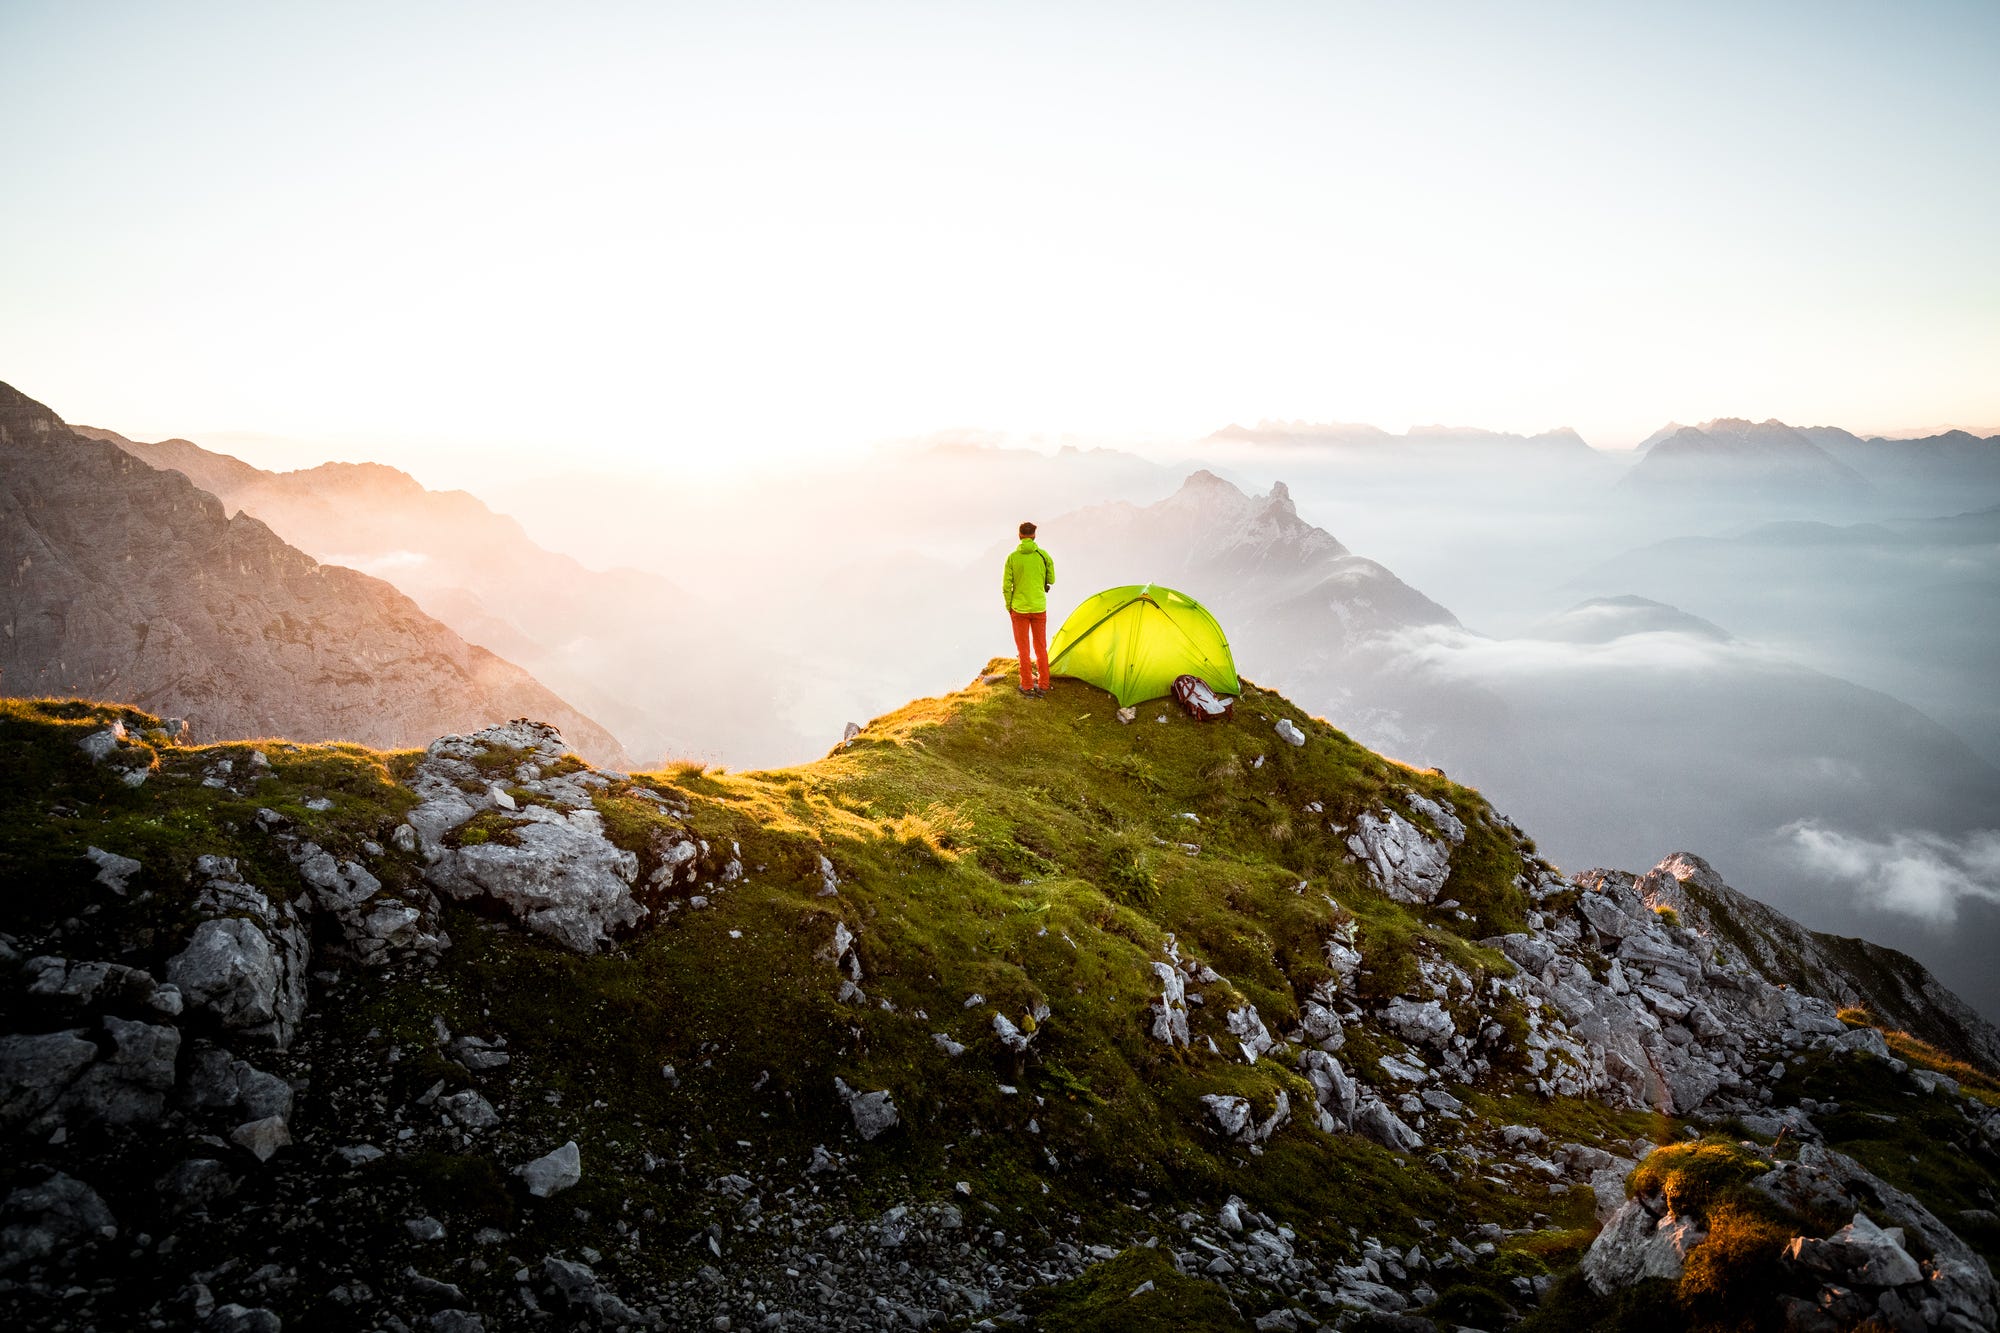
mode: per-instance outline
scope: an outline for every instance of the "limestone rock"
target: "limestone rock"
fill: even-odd
[[[1432,999],[1420,1003],[1398,995],[1381,1010],[1381,1017],[1389,1028],[1409,1042],[1439,1050],[1445,1049],[1456,1034],[1453,1018],[1438,1000]]]
[[[620,1327],[649,1323],[647,1319],[606,1287],[592,1269],[584,1265],[550,1256],[543,1261],[543,1275],[572,1310],[605,1325]]]
[[[1188,1046],[1190,1039],[1184,979],[1179,969],[1167,963],[1155,962],[1150,966],[1163,987],[1160,998],[1151,1008],[1152,1019],[1151,1036],[1171,1046]]]
[[[1236,1039],[1246,1061],[1254,1065],[1260,1056],[1270,1051],[1275,1044],[1254,1005],[1245,1005],[1226,1014],[1226,1028]]]
[[[1245,1137],[1253,1127],[1252,1107],[1248,1099],[1240,1096],[1221,1094],[1205,1094],[1200,1099],[1207,1108],[1217,1130],[1226,1138],[1237,1139]]]
[[[834,1080],[836,1093],[846,1102],[856,1129],[865,1141],[871,1141],[898,1124],[900,1117],[890,1092],[885,1090],[862,1092],[849,1087],[843,1080],[836,1076]]]
[[[1279,737],[1287,743],[1295,747],[1302,747],[1306,740],[1305,734],[1289,718],[1280,718],[1275,725],[1275,729]]]
[[[236,1303],[227,1303],[216,1308],[202,1325],[206,1333],[282,1333],[282,1318],[266,1307],[246,1307]]]
[[[97,1056],[97,1048],[82,1029],[32,1035],[12,1034],[0,1037],[0,1124],[12,1128],[30,1123],[54,1106],[59,1097]]]
[[[191,1158],[179,1162],[157,1181],[155,1189],[175,1214],[204,1211],[234,1195],[241,1183],[221,1162],[210,1158]]]
[[[1585,1281],[1602,1296],[1649,1278],[1679,1279],[1687,1253],[1706,1237],[1692,1219],[1655,1215],[1640,1199],[1631,1199],[1617,1210],[1593,1242],[1581,1262]]]
[[[1395,901],[1426,905],[1434,900],[1450,874],[1450,851],[1442,841],[1425,834],[1396,811],[1386,809],[1379,814],[1362,813],[1347,841],[1350,852],[1365,866],[1379,887]]]
[[[1465,825],[1449,802],[1431,799],[1415,791],[1405,792],[1404,799],[1411,810],[1429,818],[1440,834],[1453,845],[1461,845],[1465,838]]]
[[[1322,1114],[1321,1127],[1329,1131],[1351,1129],[1359,1103],[1358,1085],[1333,1056],[1321,1050],[1310,1049],[1301,1053],[1298,1060],[1299,1071],[1314,1088],[1317,1105]]]
[[[126,896],[130,879],[142,869],[142,863],[135,859],[109,852],[94,846],[86,848],[86,856],[99,867],[96,882],[109,888],[119,896]]]
[[[582,1172],[578,1144],[573,1140],[543,1156],[517,1167],[514,1173],[523,1179],[530,1194],[540,1198],[546,1198],[574,1186],[581,1180]]]
[[[1412,1153],[1423,1147],[1423,1138],[1379,1098],[1367,1094],[1362,1100],[1353,1117],[1353,1130],[1394,1151]]]
[[[505,749],[523,753],[523,767],[558,760],[567,749],[554,729],[522,720],[464,736],[443,736],[429,746],[410,784],[425,801],[408,815],[427,861],[424,879],[443,893],[462,899],[486,897],[506,908],[528,928],[583,953],[606,947],[614,934],[637,923],[646,911],[631,894],[640,867],[637,855],[616,846],[605,834],[602,820],[580,788],[571,793],[558,779],[529,778],[524,784],[550,802],[526,804],[517,811],[507,837],[453,848],[445,836],[484,810],[500,810],[484,774],[470,761]]]
[[[1856,1212],[1849,1224],[1827,1238],[1793,1237],[1785,1256],[1795,1264],[1815,1271],[1845,1286],[1896,1287],[1924,1281],[1923,1271],[1903,1246],[1899,1234],[1891,1236],[1862,1213]]]
[[[476,1090],[467,1089],[439,1099],[437,1106],[462,1128],[478,1130],[492,1128],[500,1124],[500,1117],[490,1102]]]
[[[127,1020],[108,1015],[102,1020],[113,1049],[83,1072],[62,1094],[57,1110],[63,1118],[119,1129],[157,1123],[164,1114],[166,1095],[173,1087],[181,1035],[174,1027]]]
[[[273,1115],[238,1125],[230,1134],[231,1141],[248,1151],[261,1162],[267,1161],[279,1150],[293,1142],[286,1120],[282,1117]]]
[[[168,960],[168,977],[191,1005],[215,1018],[223,1027],[255,1035],[268,1035],[280,1048],[288,1045],[302,1008],[286,995],[286,970],[270,938],[255,922],[239,917],[206,920],[198,924],[186,948]]]

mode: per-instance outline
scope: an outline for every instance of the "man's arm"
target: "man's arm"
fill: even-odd
[[[1003,561],[1003,600],[1010,610],[1015,583],[1015,573],[1014,564],[1011,555]]]
[[[1045,586],[1045,591],[1052,588],[1055,578],[1052,558],[1044,549],[1041,553],[1045,568],[1046,577]]]

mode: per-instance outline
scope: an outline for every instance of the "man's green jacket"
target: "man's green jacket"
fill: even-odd
[[[1003,573],[1003,595],[1010,611],[1027,614],[1046,612],[1046,591],[1054,582],[1053,560],[1032,538],[1024,538],[1006,558]]]

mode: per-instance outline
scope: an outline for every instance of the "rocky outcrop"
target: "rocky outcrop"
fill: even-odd
[[[1395,901],[1426,905],[1435,900],[1450,873],[1449,849],[1441,839],[1425,835],[1398,811],[1388,808],[1380,812],[1360,814],[1346,843],[1353,856],[1365,865],[1378,886]]]
[[[168,961],[167,974],[191,1010],[205,1016],[225,1030],[285,1048],[292,1040],[305,1005],[305,970],[309,947],[305,924],[290,903],[277,903],[243,878],[234,859],[206,855],[197,861],[196,872],[205,882],[197,903],[213,915],[198,924],[186,946]]]
[[[599,949],[647,913],[633,896],[641,868],[638,855],[611,842],[590,797],[609,784],[597,773],[555,777],[569,752],[563,738],[552,726],[519,720],[469,735],[442,737],[429,746],[410,784],[424,802],[409,814],[409,825],[427,862],[426,882],[454,898],[489,898],[529,927],[583,953]],[[662,851],[650,881],[661,886],[694,874],[691,836]],[[455,834],[482,813],[503,821],[505,828],[476,841]],[[518,799],[492,781],[500,771],[533,799]]]
[[[1796,1160],[1768,1163],[1748,1184],[1785,1215],[1801,1218],[1832,1213],[1851,1219],[1828,1234],[1798,1233],[1785,1246],[1784,1288],[1768,1293],[1792,1329],[1819,1333],[1865,1326],[1972,1333],[1993,1327],[2000,1314],[2000,1290],[1987,1264],[1925,1207],[1846,1156],[1811,1142],[1801,1145]],[[1631,1197],[1617,1209],[1584,1256],[1581,1269],[1592,1288],[1604,1296],[1651,1278],[1679,1279],[1690,1254],[1710,1238],[1697,1209],[1677,1216],[1658,1194]]]
[[[187,718],[202,739],[283,735],[303,740],[347,739],[380,746],[406,746],[527,712],[559,723],[579,747],[602,762],[621,763],[623,753],[611,736],[513,665],[459,637],[385,582],[342,567],[322,564],[282,541],[256,518],[234,514],[178,472],[157,470],[112,444],[78,436],[47,408],[0,384],[0,563],[11,573],[0,591],[0,688],[15,696],[59,694],[118,699]]]
[[[1752,971],[1775,984],[1790,986],[1840,1007],[1860,1007],[1891,1028],[1902,1028],[1952,1054],[1991,1070],[2000,1070],[2000,1032],[1909,955],[1863,940],[1818,933],[1726,884],[1705,860],[1689,852],[1676,852],[1634,883],[1634,889],[1651,908],[1671,910],[1733,966]]]
[[[118,1233],[116,1221],[103,1199],[88,1185],[58,1171],[39,1184],[13,1190],[0,1204],[0,1274],[46,1258],[64,1249],[115,1239]]]

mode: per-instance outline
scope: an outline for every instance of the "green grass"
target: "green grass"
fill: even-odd
[[[709,1206],[702,1179],[755,1160],[799,1166],[820,1143],[848,1154],[856,1175],[840,1187],[862,1209],[946,1197],[960,1180],[1016,1234],[1034,1230],[1123,1247],[1183,1207],[1205,1211],[1239,1193],[1325,1256],[1350,1255],[1356,1234],[1434,1248],[1418,1221],[1480,1218],[1517,1232],[1478,1268],[1454,1273],[1437,1311],[1478,1325],[1518,1301],[1511,1279],[1564,1271],[1587,1244],[1593,1220],[1589,1191],[1526,1192],[1310,1126],[1311,1093],[1283,1051],[1252,1066],[1237,1058],[1223,1015],[1248,1002],[1279,1035],[1327,972],[1324,941],[1352,926],[1365,958],[1355,985],[1366,1002],[1419,992],[1419,959],[1441,957],[1484,983],[1513,969],[1476,939],[1522,928],[1527,904],[1514,880],[1537,865],[1474,791],[1381,757],[1273,694],[1247,686],[1233,725],[1120,724],[1102,692],[1063,680],[1046,701],[982,683],[878,717],[853,743],[808,766],[742,774],[687,763],[615,783],[593,796],[608,835],[652,870],[668,842],[691,833],[709,844],[695,884],[640,895],[653,914],[610,952],[586,958],[447,902],[441,923],[455,942],[433,969],[390,969],[319,1004],[312,1041],[389,1069],[391,1106],[466,1079],[435,1051],[430,1024],[504,1038],[529,1092],[508,1098],[507,1133],[550,1147],[576,1136],[587,1174],[562,1208],[524,1207],[518,1189],[481,1156],[432,1152],[369,1168],[379,1187],[465,1229],[489,1224],[520,1232],[523,1252],[590,1243],[587,1220],[647,1208],[677,1219]],[[264,807],[342,858],[388,836],[409,810],[415,753],[267,742],[175,747],[146,715],[91,704],[8,700],[0,711],[0,928],[32,940],[88,911],[63,947],[158,963],[185,931],[196,856],[235,855],[253,881],[282,898],[300,887],[290,861],[256,823]],[[1136,1247],[1039,1297],[1038,1328],[1241,1328],[1243,1319],[1214,1284],[1179,1275],[1157,1251]],[[1408,788],[1453,804],[1467,827],[1445,890],[1473,919],[1388,900],[1350,860],[1336,831]],[[1580,1100],[1538,1098],[1504,1062],[1476,1085],[1451,1088],[1483,1121],[1537,1125],[1556,1143],[1676,1138],[1678,1123]],[[1749,1167],[1743,1150],[1707,1143],[1663,1149],[1640,1179],[1694,1205],[1729,1199]],[[1151,1039],[1148,1013],[1169,941],[1224,979],[1201,985],[1191,1050]],[[1208,1129],[1200,1096],[1236,1093],[1265,1113],[1283,1090],[1295,1119],[1256,1154]],[[116,716],[143,737],[154,776],[137,790],[87,760],[74,742]],[[866,1146],[853,1138],[833,1080],[892,1093],[906,1126]],[[110,900],[81,853],[92,843],[145,862],[131,899]],[[821,954],[839,922],[855,933],[866,1005],[840,1003],[841,977]],[[1872,1166],[1916,1145],[1837,1115],[1827,1125]],[[1358,1023],[1339,1058],[1362,1079],[1402,1043]],[[1454,999],[1462,1030],[1493,1018],[1519,1039],[1524,1010]],[[1951,1162],[1938,1150],[1900,1175],[1949,1200],[1977,1196],[1939,1183]],[[254,750],[268,758],[269,774],[231,791],[201,784],[224,757],[240,779]],[[515,820],[488,812],[453,835],[461,845],[510,838]],[[639,1259],[672,1278],[702,1261],[678,1240]],[[337,1137],[348,1107],[308,1098],[300,1122]],[[366,859],[392,885],[417,879],[417,861],[390,850]],[[1005,1051],[992,1034],[996,1012],[1036,1034],[1025,1056]],[[1635,1307],[1578,1300],[1581,1320],[1624,1318]],[[514,753],[481,764],[488,779],[511,786]],[[1277,740],[1281,716],[1309,735],[1302,749]],[[822,856],[838,871],[839,894],[820,896]],[[722,867],[739,854],[746,877],[722,886]],[[952,1059],[932,1039],[941,1031],[968,1048]],[[1838,1092],[1858,1112],[1871,1094]]]
[[[1626,1186],[1630,1195],[1662,1195],[1668,1211],[1676,1215],[1700,1215],[1724,1192],[1770,1170],[1772,1164],[1735,1141],[1713,1136],[1694,1142],[1670,1144],[1651,1153],[1631,1175]]]
[[[1112,1259],[1096,1264],[1074,1279],[1036,1293],[1028,1306],[1034,1328],[1043,1333],[1233,1333],[1251,1326],[1218,1285],[1179,1274],[1156,1250],[1141,1246],[1126,1249]]]

